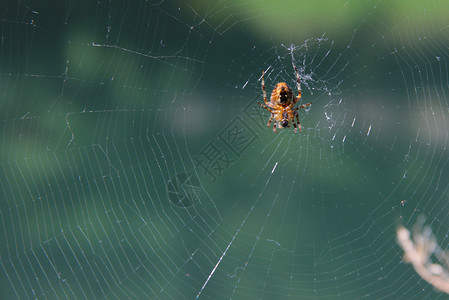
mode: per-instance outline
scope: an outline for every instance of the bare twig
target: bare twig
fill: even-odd
[[[443,250],[437,245],[435,236],[433,234],[429,226],[423,226],[424,222],[424,219],[420,219],[414,226],[412,232],[412,238],[409,230],[402,226],[398,227],[397,232],[397,239],[398,243],[404,251],[404,262],[411,263],[418,275],[438,290],[449,294],[449,277],[448,266],[449,256],[447,252]],[[440,263],[440,264],[432,262],[432,254]]]

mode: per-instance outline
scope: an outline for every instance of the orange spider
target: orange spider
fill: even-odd
[[[273,130],[277,134],[276,127],[278,124],[280,128],[290,127],[290,121],[295,128],[294,132],[297,133],[297,124],[300,132],[302,130],[297,111],[312,104],[310,103],[305,104],[293,109],[294,106],[301,98],[300,78],[296,66],[294,66],[297,82],[298,96],[294,97],[292,89],[284,82],[277,83],[276,87],[273,89],[270,100],[268,103],[265,88],[264,75],[265,71],[262,72],[262,88],[264,100],[264,104],[258,102],[258,104],[268,110],[271,114],[270,118],[266,126],[269,127],[274,117],[275,120]]]

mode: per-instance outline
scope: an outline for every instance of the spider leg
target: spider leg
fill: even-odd
[[[271,121],[272,123],[273,115],[272,113],[270,117],[270,118],[267,124],[267,127],[270,127]],[[275,124],[274,126],[276,126]]]
[[[273,113],[271,109],[270,111],[271,106],[270,108],[265,104],[259,103],[258,101],[258,104],[262,107],[266,109],[271,113]]]
[[[276,130],[276,122],[275,122],[273,127],[273,131],[276,133],[278,133]]]
[[[296,111],[296,124],[295,124],[294,122],[295,126],[295,134],[297,130],[296,125],[297,123],[299,130],[300,134],[302,130],[302,127],[300,123],[298,114]]]
[[[265,71],[263,69],[261,83],[262,87],[264,102],[267,103],[267,97],[265,89],[264,75]]]
[[[303,108],[308,106],[312,104],[313,103],[309,103],[302,105],[292,110],[295,111],[296,111]]]
[[[302,93],[300,85],[300,80],[299,73],[295,65],[294,66],[296,76],[297,84],[298,95],[294,100],[294,104],[298,102],[301,98]]]

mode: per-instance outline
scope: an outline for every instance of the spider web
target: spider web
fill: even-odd
[[[402,251],[395,241],[395,230],[400,223],[409,226],[423,213],[443,251],[448,243],[448,162],[448,37],[447,2],[377,2],[363,4],[347,1],[273,4],[267,1],[109,1],[41,2],[35,1],[2,1],[0,8],[0,125],[0,284],[1,298],[200,298],[211,299],[292,298],[309,299],[404,298],[433,299],[445,297],[417,275],[410,266],[402,262]],[[260,108],[262,70],[266,71],[265,79],[268,95],[276,83],[283,81],[295,88],[294,64],[301,73],[302,104],[312,102],[312,106],[298,111],[303,131],[294,135],[293,128],[279,129],[278,135],[266,126],[269,113]]]

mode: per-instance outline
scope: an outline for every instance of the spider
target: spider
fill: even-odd
[[[281,128],[290,127],[290,121],[293,125],[295,134],[299,126],[300,133],[302,128],[298,116],[298,110],[311,105],[311,103],[304,104],[296,108],[293,108],[296,103],[301,99],[300,79],[298,71],[295,65],[294,66],[296,75],[298,94],[297,98],[294,96],[291,88],[284,82],[279,82],[273,90],[272,92],[270,102],[267,101],[264,78],[265,71],[262,72],[262,80],[261,82],[264,100],[264,104],[257,103],[262,107],[268,110],[271,114],[270,118],[266,126],[269,127],[273,119],[275,119],[273,131],[277,133],[276,129],[277,125]]]

